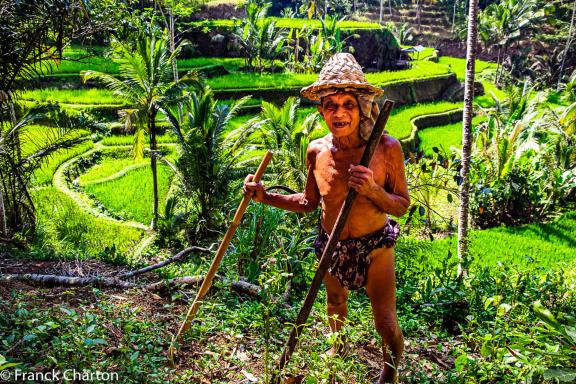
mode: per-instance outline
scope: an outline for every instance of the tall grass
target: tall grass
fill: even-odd
[[[41,241],[52,246],[55,252],[75,251],[82,250],[90,254],[96,255],[108,248],[115,246],[117,250],[123,253],[127,251],[137,243],[143,232],[139,229],[112,222],[103,218],[95,217],[83,211],[65,194],[52,187],[33,190],[32,194],[37,210],[37,218],[40,230]]]
[[[90,184],[85,187],[85,192],[92,195],[103,204],[108,209],[128,220],[134,220],[148,225],[152,219],[153,194],[152,175],[150,167],[145,167],[133,170],[116,179],[96,184]],[[158,185],[160,206],[162,206],[167,194],[172,176],[170,169],[166,166],[161,164],[158,167]]]

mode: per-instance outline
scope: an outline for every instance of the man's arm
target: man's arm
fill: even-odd
[[[306,161],[308,174],[304,193],[285,195],[274,193],[267,193],[261,183],[252,183],[253,175],[248,175],[244,184],[244,194],[253,193],[253,200],[279,208],[299,213],[305,213],[314,211],[318,206],[320,199],[320,195],[313,171],[315,166],[318,147],[315,143],[310,143],[307,150],[307,157]]]
[[[410,204],[410,199],[407,184],[405,177],[404,162],[404,158],[400,142],[394,138],[385,150],[388,157],[386,174],[387,174],[385,185],[381,186],[374,181],[372,169],[360,166],[351,166],[350,186],[355,189],[361,194],[367,197],[381,210],[386,213],[399,217],[405,214]]]

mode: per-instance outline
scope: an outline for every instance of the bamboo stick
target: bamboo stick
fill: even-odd
[[[210,289],[213,280],[231,240],[232,239],[244,213],[247,208],[252,196],[245,195],[242,200],[228,229],[216,253],[209,270],[206,275],[194,301],[188,311],[185,319],[181,324],[177,333],[173,338],[168,353],[170,364],[174,367],[174,360],[176,349],[176,344],[180,343],[185,333],[190,327],[193,320],[201,304],[204,297]],[[269,150],[264,157],[254,176],[253,181],[258,183],[261,179],[267,166],[273,155]]]

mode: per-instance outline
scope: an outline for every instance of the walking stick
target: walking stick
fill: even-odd
[[[300,310],[282,355],[277,369],[274,373],[271,382],[273,384],[280,384],[280,374],[289,361],[294,351],[304,324],[307,321],[324,276],[328,269],[330,264],[331,258],[350,212],[354,201],[358,194],[356,190],[350,187],[345,201],[341,209],[321,258],[317,269],[301,309]],[[368,168],[386,124],[394,103],[389,100],[385,100],[381,111],[377,119],[364,151],[360,164]]]
[[[213,280],[231,240],[232,239],[244,213],[252,197],[245,194],[226,233],[219,247],[194,301],[188,311],[185,319],[181,324],[177,334],[173,338],[168,353],[170,364],[174,367],[174,360],[176,349],[176,344],[181,341],[185,332],[189,329],[194,317],[200,306],[204,297],[210,288]],[[254,176],[253,181],[257,183],[260,181],[267,166],[272,157],[273,153],[269,150],[262,160]]]

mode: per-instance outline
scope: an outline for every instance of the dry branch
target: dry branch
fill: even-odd
[[[139,289],[155,292],[168,288],[192,286],[203,283],[203,278],[198,276],[190,276],[178,277],[147,284],[139,284],[123,281],[116,278],[104,277],[82,277],[36,274],[0,274],[0,283],[4,283],[12,281],[18,281],[33,282],[49,286],[93,286],[102,288]],[[224,278],[220,277],[218,279],[230,285],[230,288],[236,292],[246,294],[255,297],[260,297],[261,287],[244,281],[230,281]]]
[[[181,251],[174,256],[170,258],[155,264],[151,265],[119,275],[118,278],[124,279],[132,277],[141,274],[163,267],[168,264],[184,259],[188,254],[195,252],[210,253],[210,250],[204,248],[192,246]]]

